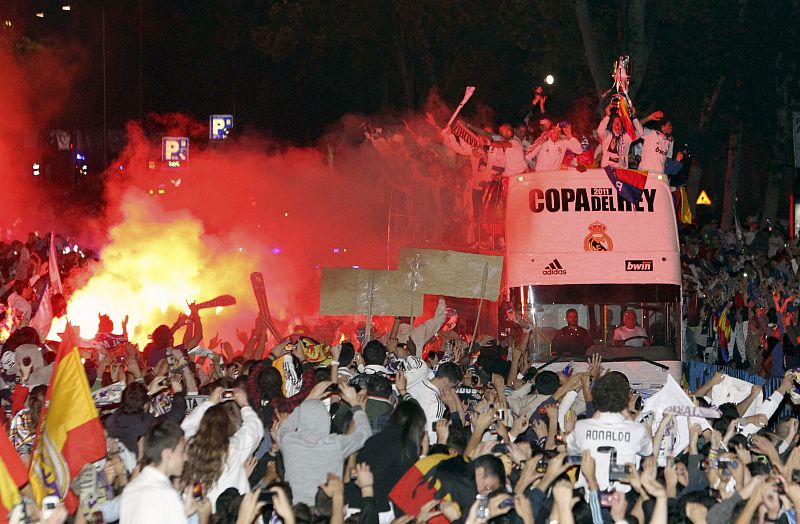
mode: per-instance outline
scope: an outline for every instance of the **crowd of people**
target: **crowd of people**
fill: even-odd
[[[578,119],[575,124],[546,112],[546,99],[540,87],[533,90],[532,98],[518,122],[495,124],[479,121],[474,125],[458,120],[451,126],[445,126],[430,112],[424,120],[403,121],[403,126],[363,125],[364,136],[388,167],[405,170],[405,176],[386,176],[381,179],[378,198],[396,219],[391,223],[397,231],[408,231],[407,238],[432,243],[449,243],[502,251],[503,193],[507,178],[527,172],[604,167],[640,169],[679,177],[684,169],[685,146],[674,147],[672,120],[658,110],[639,119],[628,99],[620,96],[612,98],[605,110],[605,116],[595,124]],[[442,231],[450,233],[444,239]]]
[[[798,325],[798,239],[790,237],[781,225],[766,221],[761,225],[754,217],[748,217],[743,225],[738,222],[728,231],[721,231],[715,218],[702,227],[682,231],[683,287],[688,306],[686,347],[694,358],[747,371],[765,378],[780,378],[788,371],[800,368],[800,329]]]
[[[731,311],[728,352],[718,344],[725,335],[718,321],[708,323],[711,342],[702,342],[703,322],[693,325],[693,309],[686,316],[699,348],[716,347],[713,358],[751,366],[750,333],[766,336],[769,352],[755,366],[783,379],[779,388],[766,398],[760,387],[747,385],[746,397],[731,400],[732,379],[719,372],[693,393],[667,389],[644,400],[623,373],[605,370],[599,354],[590,358],[586,372],[531,367],[526,330],[506,348],[487,335],[469,345],[452,332],[454,312],[441,300],[434,315],[412,327],[403,319],[395,319],[391,330],[372,340],[321,341],[323,349],[294,334],[283,340],[272,339],[262,317],[238,348],[204,336],[200,309],[154,329],[142,351],[128,341],[127,327],[100,316],[97,337],[79,342],[87,388],[92,390],[106,445],[104,458],[85,464],[69,486],[78,503],[71,516],[63,505],[45,509],[29,485],[21,486],[21,502],[9,513],[11,522],[237,522],[335,523],[536,522],[657,522],[795,522],[800,496],[800,455],[797,418],[779,419],[778,408],[795,389],[791,342],[797,328],[793,313],[797,243],[779,242],[777,229],[721,233],[713,224],[683,237],[687,293],[697,295],[699,319],[718,318],[715,308],[740,305],[752,311],[737,324]],[[33,263],[13,265],[13,286],[6,286],[6,315],[15,318],[1,352],[3,427],[16,454],[27,468],[40,442],[59,348],[32,324],[46,273],[47,243],[32,239],[24,245]],[[431,350],[425,345],[436,335],[451,342]],[[778,341],[761,329],[762,322],[784,336]],[[743,321],[760,326],[737,337]],[[784,347],[779,366],[777,344]]]

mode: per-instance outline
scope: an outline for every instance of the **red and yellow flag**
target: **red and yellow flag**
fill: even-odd
[[[8,521],[8,514],[14,506],[18,504],[20,500],[19,488],[28,482],[28,475],[24,465],[21,460],[4,429],[0,425],[0,523],[4,523]]]
[[[70,491],[70,481],[77,476],[84,465],[98,460],[107,454],[104,432],[92,398],[88,382],[75,341],[76,337],[69,325],[57,355],[52,377],[46,395],[46,410],[42,416],[32,456],[29,474],[32,488],[38,505],[45,496],[54,495],[62,499],[71,514],[77,507],[77,499]]]

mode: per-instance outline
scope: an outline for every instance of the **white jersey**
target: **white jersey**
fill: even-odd
[[[584,451],[589,450],[596,463],[596,475],[598,484],[601,491],[606,490],[610,485],[609,477],[610,453],[598,451],[601,447],[611,447],[616,449],[616,461],[618,465],[631,464],[638,465],[638,457],[652,455],[653,451],[652,439],[644,425],[629,420],[619,413],[607,413],[599,412],[592,418],[577,421],[573,432],[568,435],[566,443],[568,455],[579,455]],[[618,485],[616,491],[629,491],[631,486],[623,485]],[[579,486],[585,485],[585,478],[581,475]]]
[[[628,168],[628,156],[632,140],[623,128],[620,136],[615,137],[612,130],[608,129],[609,117],[605,116],[601,121],[597,129],[597,133],[598,137],[601,142],[599,148],[602,155],[600,163],[600,167],[612,166],[618,168]],[[641,136],[641,127],[636,119],[633,121],[636,132]]]
[[[523,173],[529,169],[525,157],[525,153],[526,149],[523,141],[515,136],[508,141],[510,143],[511,147],[505,149],[505,175],[513,175]]]
[[[673,139],[659,131],[645,128],[643,134],[643,140],[640,164],[638,169],[663,174],[666,162],[666,158],[672,158],[673,152]]]
[[[524,157],[529,160],[535,158],[536,163],[535,167],[535,171],[551,171],[560,169],[567,150],[579,155],[582,151],[581,143],[575,137],[567,138],[562,138],[554,142],[548,138],[532,148]]]
[[[621,325],[614,330],[613,337],[613,341],[623,341],[633,337],[646,337],[648,336],[644,328],[640,326],[635,326],[630,329],[623,325]],[[637,339],[631,340],[625,343],[626,346],[644,346],[644,339],[639,338]]]

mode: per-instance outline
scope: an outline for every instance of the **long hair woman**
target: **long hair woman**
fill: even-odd
[[[414,401],[401,401],[394,410],[387,425],[383,430],[369,438],[360,452],[357,461],[368,463],[374,475],[374,498],[377,510],[382,513],[389,510],[388,494],[395,484],[420,457],[423,438],[425,434],[426,417],[421,407]]]
[[[182,427],[188,440],[187,461],[184,468],[183,479],[187,486],[199,482],[214,507],[218,496],[228,488],[234,488],[241,494],[247,493],[250,488],[245,464],[258,446],[264,434],[263,426],[257,414],[250,406],[245,391],[238,389],[233,390],[233,401],[222,401],[223,388],[216,388],[211,394],[208,401],[203,403],[184,420]]]

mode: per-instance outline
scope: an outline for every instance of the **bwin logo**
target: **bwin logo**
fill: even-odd
[[[554,259],[542,272],[543,275],[566,275],[567,271],[563,268],[557,259]]]
[[[653,264],[652,260],[626,260],[625,271],[653,271]]]

